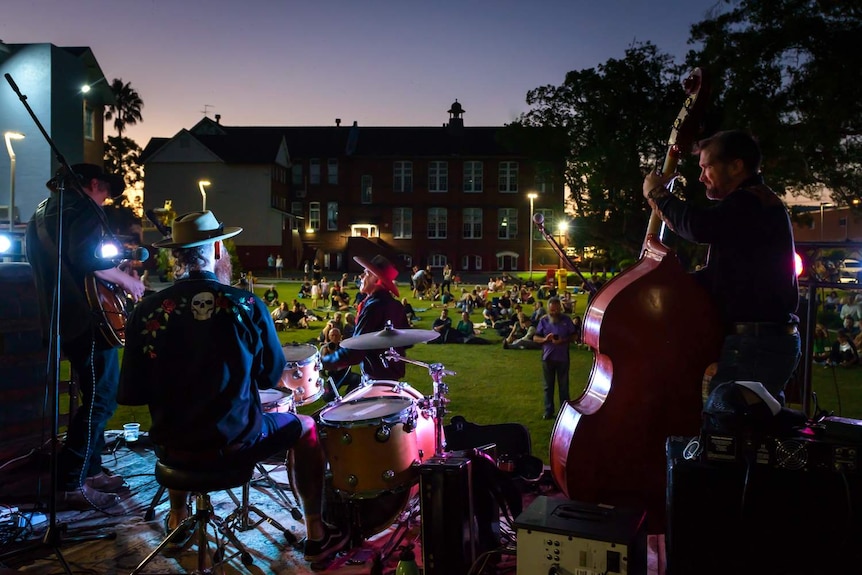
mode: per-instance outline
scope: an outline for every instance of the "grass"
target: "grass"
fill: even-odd
[[[549,445],[554,421],[543,420],[541,361],[540,350],[502,350],[501,338],[490,330],[485,335],[494,345],[414,345],[407,353],[408,358],[429,364],[438,363],[457,373],[443,379],[449,390],[445,422],[455,415],[462,415],[469,421],[481,424],[516,422],[523,424],[530,430],[534,454],[548,463]],[[812,388],[816,393],[821,408],[854,419],[862,419],[862,367],[826,369],[813,365]],[[572,397],[576,398],[581,388],[588,384],[593,360],[592,350],[571,348],[570,384]],[[120,406],[108,425],[108,429],[120,429],[124,422],[141,421],[143,430],[149,429],[149,415],[145,407]],[[427,368],[407,363],[405,381],[423,395],[431,395],[433,385]],[[278,333],[283,343],[292,342],[304,343],[317,337],[325,322],[312,322],[310,330],[290,330]],[[439,313],[437,309],[418,310],[430,307],[428,302],[413,299],[405,288],[404,293],[422,318],[414,327],[428,330]],[[276,288],[283,299],[291,300],[298,292],[298,283],[278,282]],[[575,314],[582,315],[586,306],[586,295],[577,295]],[[300,412],[309,414],[323,407],[323,401],[300,407]],[[472,312],[474,322],[481,323],[481,310]],[[254,289],[260,296],[269,284],[261,284]]]

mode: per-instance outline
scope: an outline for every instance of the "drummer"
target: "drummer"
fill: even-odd
[[[399,291],[394,283],[399,271],[388,259],[379,254],[369,261],[363,257],[357,256],[353,259],[365,269],[360,278],[359,291],[366,296],[359,304],[353,337],[381,331],[391,322],[391,326],[396,329],[410,328],[403,306],[398,299]],[[373,350],[360,350],[341,347],[336,351],[323,356],[322,361],[325,370],[340,370],[359,363],[364,380],[402,380],[405,374],[405,363],[397,361],[383,361],[380,356],[389,348]],[[399,354],[404,355],[404,348],[395,348]]]
[[[304,546],[305,560],[318,563],[346,546],[350,534],[322,522],[322,493],[324,481],[324,455],[312,417],[291,413],[263,413],[259,391],[278,385],[286,360],[265,302],[252,293],[231,286],[230,258],[222,240],[238,235],[243,228],[223,226],[209,210],[184,214],[173,221],[173,237],[154,244],[158,247],[170,248],[176,261],[176,284],[147,297],[136,306],[128,322],[118,398],[120,405],[148,405],[152,420],[149,435],[160,462],[180,468],[221,470],[239,465],[250,465],[290,448],[292,482],[302,502],[307,534]],[[170,510],[164,525],[171,532],[189,515],[187,492],[170,490]]]

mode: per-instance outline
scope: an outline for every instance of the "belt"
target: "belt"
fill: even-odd
[[[733,323],[732,333],[737,335],[760,336],[794,335],[798,333],[797,325],[792,323],[751,322],[746,322],[742,323]]]

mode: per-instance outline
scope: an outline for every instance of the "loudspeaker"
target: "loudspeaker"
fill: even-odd
[[[862,515],[857,510],[862,502],[859,476],[823,471],[804,471],[780,469],[754,462],[706,462],[684,459],[681,454],[687,440],[672,437],[667,442],[668,470],[667,517],[667,575],[699,574],[804,575],[860,572],[862,560],[859,543],[862,539]]]
[[[472,496],[472,463],[469,458],[445,456],[431,457],[419,467],[423,562],[425,575],[466,575],[476,558],[478,531]]]

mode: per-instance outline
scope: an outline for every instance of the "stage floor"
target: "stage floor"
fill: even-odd
[[[168,508],[166,499],[157,504],[152,521],[144,521],[145,514],[159,488],[153,474],[155,457],[144,436],[140,442],[126,445],[118,432],[107,432],[109,452],[104,456],[104,466],[113,473],[122,475],[128,485],[121,490],[121,503],[105,511],[58,511],[57,522],[66,526],[66,535],[61,538],[60,552],[74,573],[129,574],[163,539],[163,520]],[[253,558],[253,564],[246,568],[237,557],[225,564],[221,573],[284,574],[302,575],[318,572],[319,568],[336,575],[379,573],[385,575],[394,573],[398,558],[397,546],[413,542],[418,565],[422,565],[419,505],[415,498],[404,506],[388,504],[393,515],[401,511],[399,519],[371,537],[358,540],[350,550],[336,557],[327,565],[312,567],[275,526],[265,523],[237,534]],[[39,544],[46,530],[47,496],[50,481],[47,453],[38,452],[27,458],[9,465],[0,472],[0,500],[23,511],[35,509],[34,524],[15,541],[8,541],[5,532],[0,549],[0,572],[60,573],[64,571],[54,551],[48,546]],[[305,536],[304,525],[295,519],[267,478],[259,474],[252,484],[250,503],[269,515],[299,539]],[[178,573],[195,571],[197,556],[193,548],[173,551],[155,558],[145,569],[145,573]],[[663,538],[650,537],[649,575],[663,574]],[[211,497],[216,514],[224,518],[237,508],[227,492],[214,492]],[[516,573],[516,556],[511,552],[499,555],[495,566],[480,573]],[[559,496],[551,482],[539,480],[523,493],[526,503],[537,495]],[[271,478],[281,485],[287,485],[285,469],[274,461],[264,466]],[[325,515],[330,518],[349,515],[344,503],[338,503]],[[72,539],[94,533],[107,534],[112,538],[76,542]],[[385,560],[375,568],[374,558],[382,554]],[[295,503],[295,497],[287,490],[288,501]],[[235,496],[240,497],[242,489],[234,489]]]

